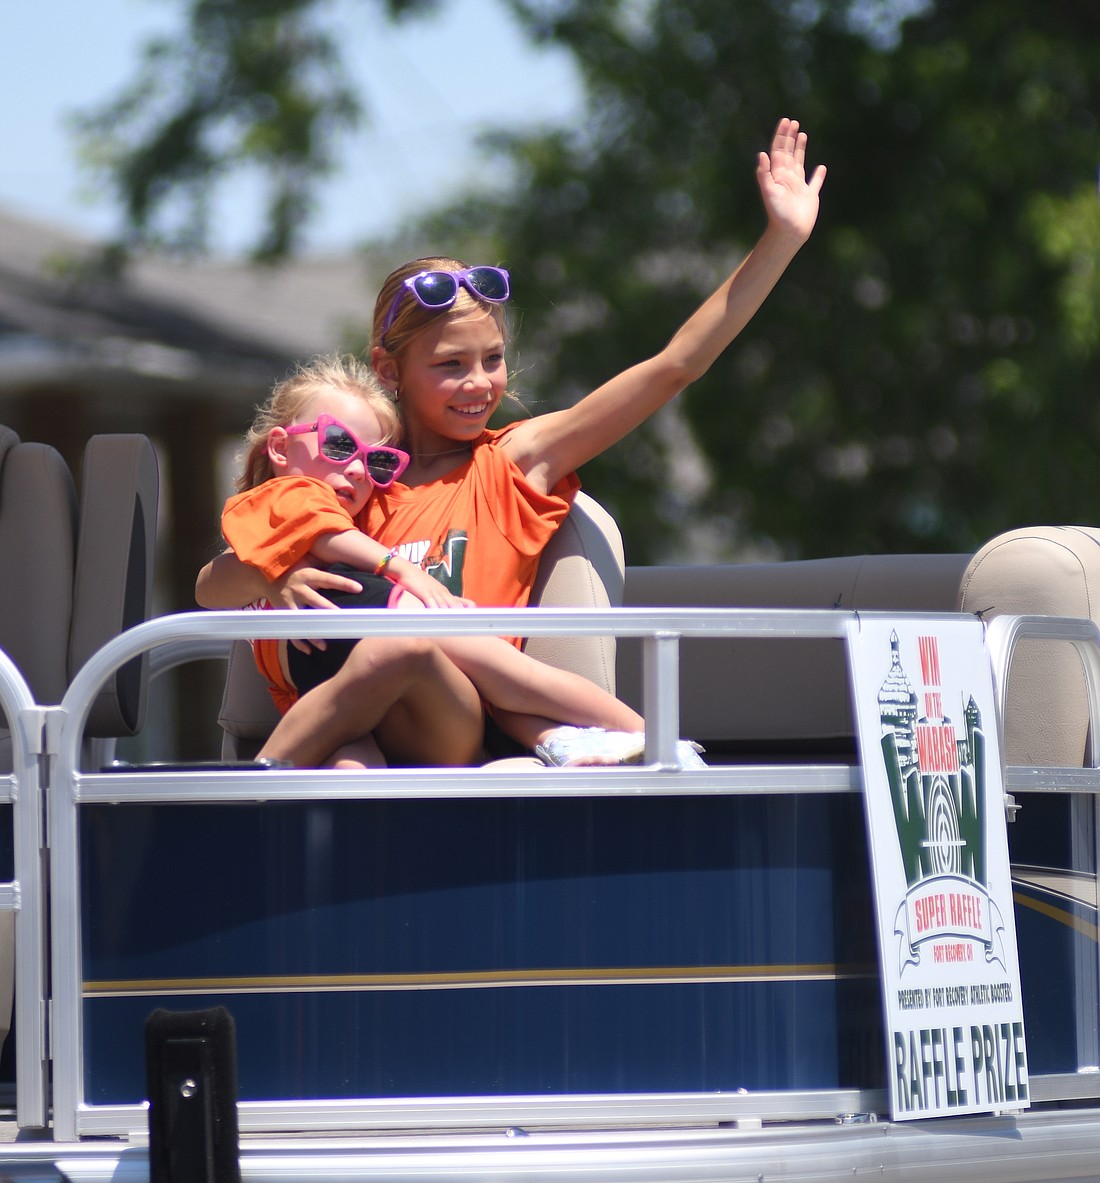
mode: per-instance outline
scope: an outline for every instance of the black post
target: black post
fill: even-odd
[[[227,1009],[219,1007],[201,1011],[174,1012],[158,1008],[145,1023],[146,1066],[149,1107],[149,1161],[150,1183],[240,1183],[235,1024]]]

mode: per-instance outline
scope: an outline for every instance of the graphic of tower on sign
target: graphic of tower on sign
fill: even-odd
[[[963,734],[944,711],[937,637],[918,637],[921,692],[915,690],[902,662],[897,634],[891,634],[891,664],[878,695],[882,747],[905,876],[910,888],[927,879],[951,875],[986,885],[985,835],[983,826],[985,787],[985,744],[979,708],[971,695],[963,713]]]

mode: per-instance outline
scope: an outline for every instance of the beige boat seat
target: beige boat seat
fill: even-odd
[[[1035,526],[1015,529],[996,536],[978,550],[968,565],[960,585],[959,608],[989,619],[1001,615],[1046,615],[1090,619],[1100,624],[1100,529],[1083,526]],[[1088,702],[1086,684],[1079,658],[1069,643],[1024,640],[1018,645],[1009,674],[1005,708],[1006,762],[1011,765],[1081,767],[1085,763],[1088,735]]]
[[[1002,614],[1080,617],[1100,621],[1100,529],[1040,526],[1013,530],[993,538],[973,554],[854,556],[790,562],[699,567],[627,568],[624,603],[629,606],[671,605],[976,613],[985,621]],[[681,732],[705,743],[709,759],[854,758],[855,738],[844,646],[839,640],[685,640],[680,648]],[[1069,643],[1026,641],[1019,645],[1008,679],[1006,760],[1009,764],[1081,767],[1085,757],[1088,716],[1086,692],[1081,664]],[[619,696],[641,709],[641,646],[625,639],[618,646]]]
[[[532,605],[606,608],[621,603],[625,560],[621,536],[613,518],[590,496],[578,492],[572,510],[543,553],[531,601]],[[231,648],[219,722],[223,733],[222,758],[228,760],[253,758],[279,717],[246,642],[235,642]],[[531,638],[527,651],[553,665],[580,673],[614,694],[615,683],[615,647],[613,639],[594,637]]]
[[[681,733],[703,743],[712,762],[738,757],[793,758],[849,758],[854,752],[854,731],[843,642],[829,639],[685,639],[680,645]],[[627,606],[660,606],[931,611],[954,611],[968,555],[875,555],[771,563],[627,568],[623,603]],[[625,638],[618,645],[618,680],[620,696],[640,711],[642,703],[641,641]]]

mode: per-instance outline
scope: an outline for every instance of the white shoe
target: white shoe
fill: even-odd
[[[694,740],[677,740],[677,761],[680,769],[691,769],[708,768],[707,764],[702,758],[701,753],[706,750]]]
[[[641,763],[645,752],[645,733],[608,730],[596,727],[561,726],[553,730],[542,743],[535,747],[535,753],[548,765],[561,767],[576,766],[597,766]],[[677,763],[680,768],[702,768],[707,766],[699,754],[703,749],[693,741],[679,740],[677,744]]]

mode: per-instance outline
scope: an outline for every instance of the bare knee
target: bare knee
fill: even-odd
[[[373,736],[366,736],[343,745],[335,751],[324,763],[324,767],[342,770],[363,770],[387,767],[387,762]]]
[[[432,638],[412,636],[408,637],[370,637],[359,640],[353,648],[338,676],[352,681],[376,677],[382,670],[406,678],[414,678],[431,671],[440,654],[438,648]]]

